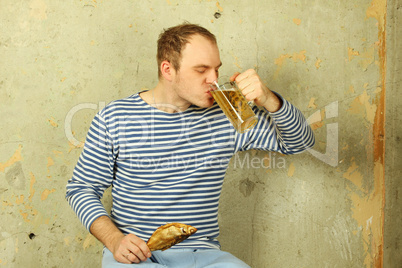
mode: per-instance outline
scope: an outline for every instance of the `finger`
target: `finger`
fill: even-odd
[[[252,83],[246,86],[247,87],[242,88],[242,93],[246,98],[249,101],[254,101],[260,97],[261,97],[262,93],[262,91],[258,84],[254,83]]]
[[[244,72],[238,75],[235,80],[236,80],[237,83],[241,83],[240,82],[249,78],[255,75],[256,75],[256,71],[253,69],[249,69]]]
[[[235,81],[237,76],[241,74],[239,72],[235,72],[235,74],[234,74],[230,77],[230,81]]]
[[[115,255],[114,257],[116,261],[120,262],[121,263],[129,264],[133,263],[129,260],[128,261],[127,255],[120,254],[117,256]]]
[[[255,101],[255,99],[259,96],[257,95],[255,90],[245,90],[247,91],[242,91],[242,93],[245,97],[247,101]]]
[[[136,253],[131,252],[127,254],[124,257],[131,263],[140,263],[141,261],[137,255],[136,254]]]
[[[135,244],[136,244],[146,257],[148,257],[148,258],[152,256],[151,252],[145,241],[140,238],[136,236],[135,235],[133,239]]]
[[[249,79],[245,79],[239,82],[236,82],[238,87],[242,92],[243,94],[247,92],[252,90],[252,81],[249,80]]]
[[[250,75],[252,76],[248,76],[241,80],[239,78],[239,81],[236,81],[239,88],[243,90],[244,89],[248,87],[254,87],[254,89],[256,89],[261,86],[259,85],[261,84],[260,81],[259,77],[256,75]]]
[[[132,244],[128,249],[131,253],[132,254],[128,254],[128,259],[133,262],[147,261],[147,258],[142,251],[137,245]]]
[[[130,251],[138,257],[141,261],[145,261],[148,258],[152,256],[151,252],[145,242],[140,238],[136,236],[129,236],[130,241],[132,245],[130,249]]]

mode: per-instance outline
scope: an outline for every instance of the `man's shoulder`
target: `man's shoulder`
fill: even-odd
[[[108,114],[112,114],[117,112],[132,111],[138,109],[140,109],[144,107],[146,103],[141,99],[138,93],[137,93],[121,99],[119,99],[115,100],[106,105],[102,110],[101,113],[105,115]]]

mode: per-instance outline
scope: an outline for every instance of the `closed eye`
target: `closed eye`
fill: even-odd
[[[207,68],[199,68],[195,69],[198,73],[205,73],[206,69]]]

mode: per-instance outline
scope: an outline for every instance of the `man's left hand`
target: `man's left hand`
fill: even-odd
[[[282,101],[262,82],[260,77],[254,69],[250,69],[242,73],[237,72],[229,79],[236,82],[239,88],[248,101],[253,101],[256,105],[265,107],[269,112],[275,112],[279,110],[282,105]]]

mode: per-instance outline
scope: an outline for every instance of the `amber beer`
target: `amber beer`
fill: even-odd
[[[253,111],[249,102],[245,98],[241,92],[238,88],[235,82],[228,82],[221,84],[216,83],[212,88],[211,93],[215,100],[228,118],[231,123],[234,127],[239,133],[243,133],[251,129],[256,125],[258,121],[257,117]]]

